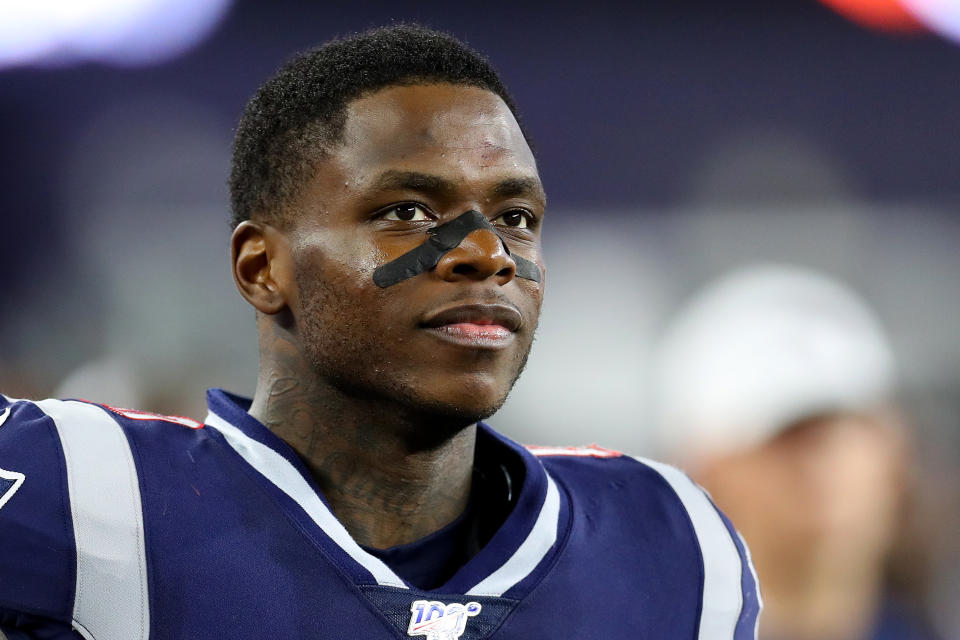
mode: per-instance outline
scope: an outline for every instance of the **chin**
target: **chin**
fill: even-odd
[[[488,417],[497,411],[505,402],[516,380],[516,376],[509,377],[483,374],[472,374],[465,376],[451,376],[446,380],[446,384],[433,387],[432,391],[438,395],[438,400],[456,409],[458,413],[476,416],[474,421]]]
[[[512,385],[505,387],[501,385],[472,384],[466,383],[447,385],[443,388],[431,387],[406,395],[407,407],[423,421],[434,425],[445,430],[463,428],[489,417],[499,410],[504,403]]]
[[[506,400],[506,393],[490,396],[484,395],[462,396],[454,398],[434,398],[418,403],[420,411],[433,416],[437,419],[468,425],[487,418],[499,410]]]

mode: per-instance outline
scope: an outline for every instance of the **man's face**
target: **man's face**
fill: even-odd
[[[474,422],[500,407],[523,367],[533,339],[542,300],[543,283],[514,277],[515,262],[501,244],[501,236],[511,252],[534,262],[544,274],[539,231],[546,203],[534,158],[511,112],[497,95],[478,88],[439,84],[386,88],[349,104],[343,143],[324,161],[296,203],[288,232],[297,278],[298,299],[290,302],[303,353],[320,376],[342,390],[362,398],[390,401],[412,410]],[[434,268],[382,289],[373,282],[374,270],[427,241],[429,230],[473,209],[480,212],[500,230],[475,229]]]
[[[705,465],[705,473],[697,478],[712,495],[720,508],[734,519],[753,549],[762,581],[765,571],[778,572],[777,579],[823,569],[823,564],[850,574],[879,564],[890,547],[897,524],[906,460],[902,433],[893,416],[880,411],[826,413],[798,422],[775,437],[755,447],[718,457]]]

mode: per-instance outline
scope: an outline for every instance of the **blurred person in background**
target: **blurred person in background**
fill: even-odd
[[[764,614],[760,621],[759,638],[769,640],[917,640],[935,637],[924,623],[891,598],[884,583],[887,566],[897,540],[906,503],[911,449],[904,420],[895,404],[895,362],[887,338],[870,309],[850,290],[823,275],[795,267],[763,265],[732,272],[698,294],[668,327],[655,359],[654,398],[657,432],[663,455],[685,468],[737,524],[749,544],[763,588]]]

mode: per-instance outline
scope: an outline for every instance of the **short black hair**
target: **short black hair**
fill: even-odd
[[[495,70],[483,56],[448,34],[412,24],[397,24],[343,37],[296,56],[259,88],[244,110],[236,134],[229,182],[233,225],[255,217],[274,218],[295,197],[317,164],[343,137],[348,103],[385,87],[442,83],[471,86],[488,90],[500,97],[519,121],[519,116],[512,99]]]

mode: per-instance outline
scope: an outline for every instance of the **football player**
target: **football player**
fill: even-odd
[[[335,41],[296,58],[259,89],[246,108],[237,132],[230,185],[234,217],[231,256],[237,289],[256,311],[260,356],[259,380],[252,400],[213,389],[205,423],[76,401],[1,399],[0,413],[0,626],[9,637],[119,640],[298,638],[557,639],[753,639],[761,600],[741,537],[701,490],[676,469],[596,447],[525,449],[480,422],[500,408],[525,363],[536,329],[547,276],[540,245],[546,200],[534,156],[507,90],[485,59],[447,35],[412,26],[392,26]]]

